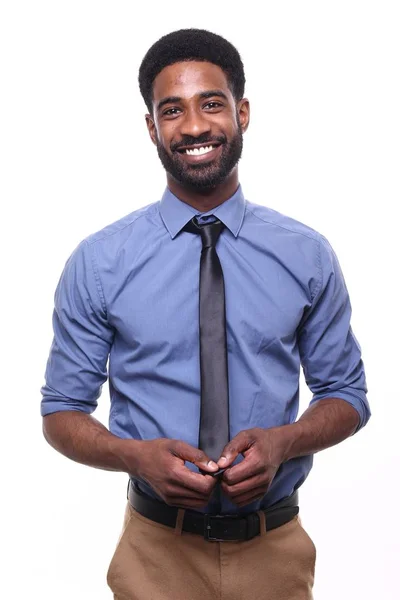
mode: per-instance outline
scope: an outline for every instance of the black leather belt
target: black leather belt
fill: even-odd
[[[243,515],[217,515],[205,514],[189,510],[185,510],[182,527],[182,531],[203,535],[206,541],[243,541],[251,539],[260,534],[260,518],[256,512]],[[178,513],[179,509],[160,502],[143,493],[131,479],[128,488],[128,499],[132,507],[143,516],[152,520],[170,527],[175,528]],[[294,518],[299,513],[298,498],[298,491],[264,510],[267,531],[279,527]]]

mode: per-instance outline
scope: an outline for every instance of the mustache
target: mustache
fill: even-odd
[[[171,152],[177,151],[181,148],[198,144],[201,144],[205,146],[210,145],[213,143],[223,144],[227,141],[225,136],[211,136],[204,134],[196,138],[189,136],[184,136],[181,140],[170,145]]]

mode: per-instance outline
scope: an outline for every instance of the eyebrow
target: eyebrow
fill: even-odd
[[[199,98],[204,99],[217,96],[223,98],[228,101],[227,95],[221,90],[215,89],[217,90],[210,90],[203,92],[199,93]],[[182,98],[177,96],[170,96],[164,98],[158,102],[157,107],[158,112],[164,105],[172,103],[178,103],[182,101]]]

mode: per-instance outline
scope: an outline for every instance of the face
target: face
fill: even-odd
[[[153,115],[146,115],[147,126],[152,140],[155,144],[161,161],[168,175],[186,187],[200,191],[212,188],[224,182],[240,160],[243,145],[242,134],[247,128],[249,119],[249,107],[246,98],[236,102],[230,90],[226,76],[218,66],[207,62],[191,61],[175,63],[163,69],[156,78],[153,85]]]

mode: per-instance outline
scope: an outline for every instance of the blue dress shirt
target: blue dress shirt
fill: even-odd
[[[43,415],[64,410],[75,410],[92,413],[96,408],[102,385],[109,378],[110,402],[109,430],[118,437],[148,440],[163,437],[184,440],[196,448],[198,444],[200,405],[200,384],[198,308],[201,238],[180,230],[198,212],[166,190],[161,200],[137,210],[82,241],[67,261],[56,290],[53,318],[54,336],[47,365],[41,410]],[[311,402],[329,397],[342,398],[356,409],[360,418],[358,429],[365,425],[370,415],[364,371],[359,345],[350,326],[351,307],[344,279],[334,251],[324,237],[307,226],[266,207],[245,200],[240,185],[235,194],[215,209],[202,214],[203,220],[213,213],[227,226],[219,237],[217,248],[225,279],[230,409],[230,436],[254,427],[269,428],[295,422],[298,413],[300,365],[313,396]],[[312,456],[293,459],[281,465],[266,496],[240,510],[224,496],[222,512],[247,512],[268,506],[289,495],[304,482],[312,466]],[[157,497],[146,483],[138,482],[144,491]],[[188,468],[198,471],[193,464],[187,463]]]

